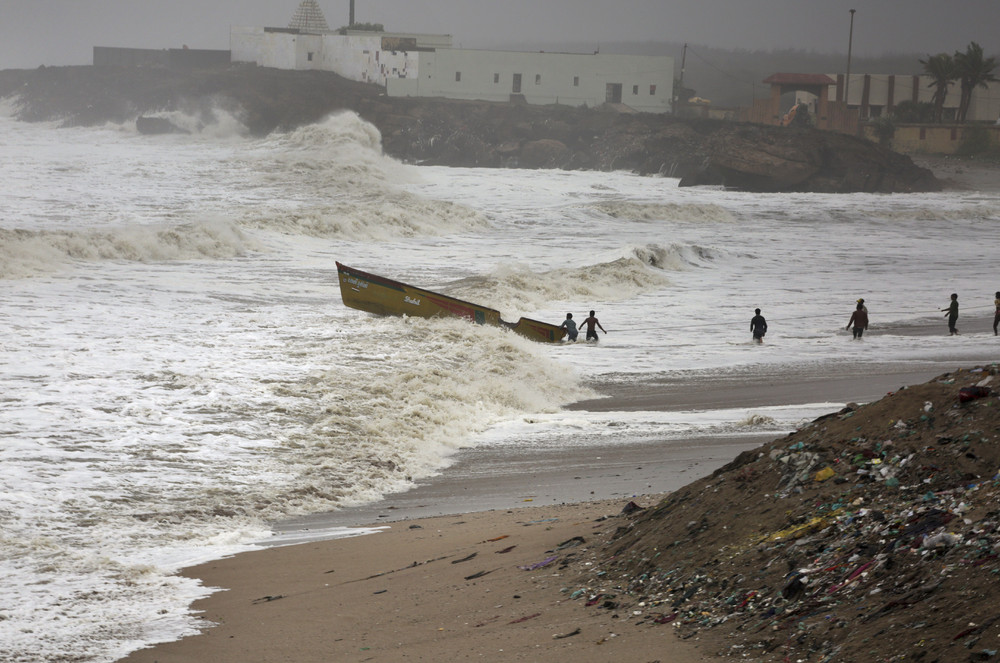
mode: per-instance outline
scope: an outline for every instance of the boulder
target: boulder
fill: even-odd
[[[559,167],[566,162],[570,152],[569,148],[562,142],[554,139],[542,139],[525,143],[521,148],[519,162],[519,166],[525,168],[552,168]]]
[[[857,137],[809,128],[777,127],[742,124],[721,127],[707,138],[701,148],[704,158],[700,166],[682,177],[680,186],[720,185],[736,189],[763,192],[810,192],[833,193],[860,192],[881,193],[927,191],[940,191],[941,185],[930,171],[914,164],[910,158]]]
[[[186,134],[191,132],[177,126],[166,118],[141,116],[136,119],[136,128],[139,133],[144,134],[163,134],[182,133]]]

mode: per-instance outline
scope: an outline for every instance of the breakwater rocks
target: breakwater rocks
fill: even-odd
[[[645,510],[635,511],[574,562],[576,583],[566,586],[572,597],[629,622],[629,628],[669,628],[685,638],[697,637],[711,654],[753,661],[838,661],[863,663],[909,661],[1000,661],[1000,506],[1000,367],[993,365],[947,373],[925,384],[901,389],[865,406],[850,405],[783,438],[744,453],[708,477],[692,483]]]
[[[154,68],[45,67],[36,70],[0,70],[0,97],[15,99],[15,116],[24,121],[58,120],[70,125],[87,125],[155,118],[157,113],[176,111],[205,116],[206,123],[217,108],[232,113],[256,136],[313,123],[334,112],[351,110],[380,129],[385,154],[413,163],[451,166],[620,170],[682,178],[682,185],[718,185],[752,191],[871,192],[892,193],[940,190],[941,184],[929,170],[917,166],[907,157],[855,137],[803,128],[772,127],[627,112],[623,107],[579,108],[433,99],[388,98],[379,87],[347,80],[329,72],[276,70],[238,64],[224,69],[183,71]]]

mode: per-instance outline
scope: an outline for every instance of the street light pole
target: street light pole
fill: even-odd
[[[846,109],[849,102],[849,96],[848,96],[850,84],[851,63],[853,36],[853,23],[856,10],[854,9],[850,9],[850,20],[849,43],[847,59],[847,67],[845,81],[845,92],[844,96],[845,108]]]

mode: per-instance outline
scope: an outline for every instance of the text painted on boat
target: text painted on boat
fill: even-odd
[[[369,282],[361,280],[355,277],[351,277],[347,276],[349,277],[345,277],[345,281],[350,284],[359,288],[368,288]]]

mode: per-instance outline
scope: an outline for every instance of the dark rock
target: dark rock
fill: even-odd
[[[909,192],[941,190],[941,183],[906,157],[859,138],[810,128],[765,126],[629,112],[609,104],[596,109],[436,99],[388,98],[379,86],[350,81],[328,72],[279,70],[234,64],[227,68],[192,71],[101,67],[48,67],[41,70],[0,70],[0,97],[16,97],[17,118],[25,121],[60,120],[69,125],[89,125],[136,120],[139,131],[161,133],[172,128],[150,114],[181,110],[208,123],[218,109],[238,117],[251,134],[260,136],[316,122],[333,113],[349,109],[380,129],[385,154],[410,163],[456,166],[627,170],[642,174],[681,178],[681,186],[714,185],[762,192]]]
[[[724,127],[713,133],[704,143],[705,160],[700,168],[682,178],[680,186],[721,185],[731,188],[765,192],[802,191],[830,193],[853,192],[908,192],[940,190],[941,185],[929,170],[917,166],[906,156],[892,152],[871,142],[855,137],[828,131],[737,124]]]
[[[165,118],[140,116],[136,120],[136,128],[139,133],[146,134],[154,134],[191,133],[177,126]]]
[[[519,166],[526,168],[549,168],[560,167],[567,159],[570,151],[564,143],[554,139],[542,139],[528,142],[520,149]]]

